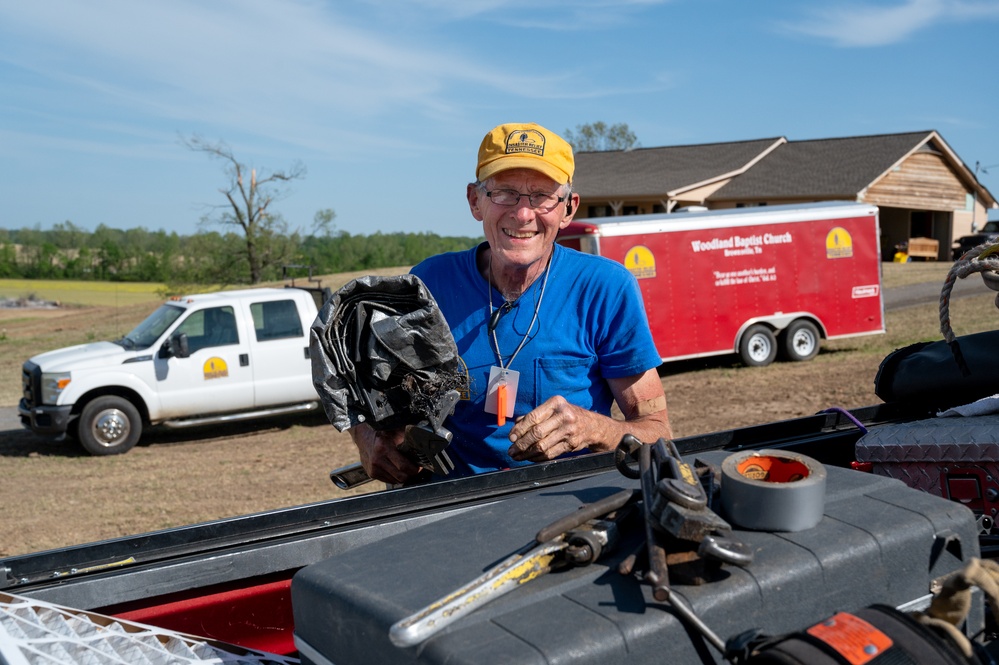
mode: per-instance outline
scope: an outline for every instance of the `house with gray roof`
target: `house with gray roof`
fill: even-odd
[[[929,238],[938,241],[938,259],[950,260],[953,240],[985,224],[989,209],[999,208],[999,203],[935,130],[917,132],[798,141],[780,137],[735,142],[577,153],[574,188],[583,199],[576,219],[655,213],[670,213],[691,206],[719,209],[840,200],[870,203],[879,206],[882,256],[889,261],[897,245],[913,238]]]

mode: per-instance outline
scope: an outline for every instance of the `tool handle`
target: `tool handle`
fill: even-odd
[[[421,643],[488,602],[549,571],[556,557],[567,545],[562,541],[550,541],[536,546],[531,549],[526,548],[505,559],[479,577],[411,615],[400,620],[390,627],[389,638],[393,645],[400,647],[412,646]]]
[[[535,538],[538,543],[544,543],[564,534],[592,519],[605,516],[609,513],[620,509],[635,497],[636,491],[628,489],[614,494],[592,503],[583,505],[576,511],[559,519],[540,530]]]
[[[339,488],[343,490],[349,490],[364,484],[373,480],[372,479],[359,461],[352,464],[332,470],[329,475],[332,482]]]
[[[646,575],[646,580],[653,588],[653,595],[656,600],[667,601],[670,594],[668,568],[665,551],[658,541],[653,525],[656,519],[651,508],[655,496],[657,480],[656,470],[651,461],[651,446],[643,444],[638,451],[641,489],[643,501],[644,520],[649,569]]]

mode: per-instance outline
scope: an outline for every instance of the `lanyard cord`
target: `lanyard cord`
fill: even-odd
[[[498,363],[501,369],[510,369],[515,358],[519,353],[525,344],[538,318],[540,308],[543,298],[552,260],[554,255],[554,246],[546,266],[539,296],[537,300],[532,320],[530,326],[516,349],[505,366],[502,360],[502,355],[499,348],[497,336],[495,330],[495,326],[491,326],[491,334],[497,357]],[[494,310],[492,296],[492,281],[491,262],[492,254],[490,251],[489,264],[489,298],[490,320]]]

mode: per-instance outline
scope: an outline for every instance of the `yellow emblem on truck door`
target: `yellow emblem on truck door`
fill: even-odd
[[[222,358],[216,357],[211,357],[204,362],[203,369],[204,380],[207,380],[228,377],[228,368],[226,363]]]
[[[647,247],[639,245],[629,249],[625,256],[624,264],[631,273],[638,279],[654,278],[656,275],[656,263],[654,255]]]

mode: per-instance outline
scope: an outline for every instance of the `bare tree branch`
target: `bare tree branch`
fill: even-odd
[[[184,145],[190,150],[203,153],[224,163],[229,182],[227,186],[219,189],[228,203],[228,207],[218,206],[221,211],[218,215],[205,217],[206,221],[214,224],[239,226],[245,239],[246,257],[251,285],[259,283],[266,268],[287,258],[283,243],[276,242],[274,227],[284,225],[279,215],[268,212],[270,205],[286,193],[279,186],[305,177],[306,167],[298,161],[287,170],[264,173],[259,178],[256,169],[249,169],[250,179],[249,185],[244,181],[248,167],[237,159],[228,144],[222,141],[212,143],[198,136],[181,137]]]

